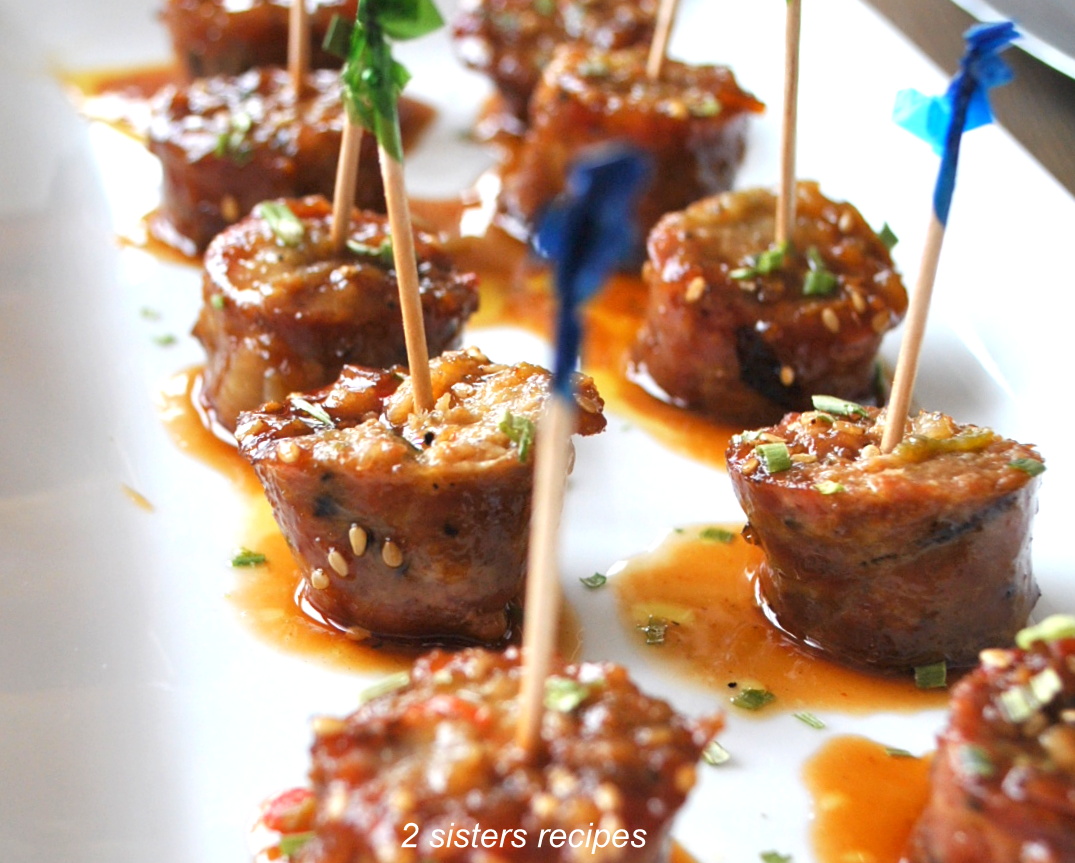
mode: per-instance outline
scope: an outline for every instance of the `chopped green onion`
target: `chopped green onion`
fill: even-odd
[[[748,430],[732,436],[731,443],[737,446],[746,443],[752,442],[758,439],[763,432],[760,430]]]
[[[847,489],[841,484],[831,480],[824,480],[815,484],[814,487],[821,495],[830,495],[844,492]]]
[[[898,243],[898,238],[886,221],[878,233],[878,238],[890,252]]]
[[[1055,697],[1063,691],[1063,683],[1055,669],[1048,667],[1031,677],[1028,683],[1031,691],[1038,702],[1043,706],[1048,705]]]
[[[518,444],[518,460],[524,464],[527,460],[535,437],[535,424],[528,418],[514,415],[506,410],[498,427],[512,442]]]
[[[1032,477],[1037,476],[1044,472],[1046,469],[1045,465],[1040,461],[1032,458],[1019,458],[1009,463],[1010,467],[1020,470]]]
[[[788,246],[786,242],[772,246],[768,249],[760,253],[756,256],[755,268],[758,274],[766,275],[778,270],[783,266],[784,260]]]
[[[803,290],[804,295],[811,296],[827,296],[834,292],[838,284],[837,278],[827,267],[824,260],[816,247],[812,246],[806,252],[809,269],[804,281]]]
[[[153,340],[156,345],[163,347],[174,345],[177,341],[176,335],[169,333],[154,335]]]
[[[225,297],[221,294],[215,294],[210,297],[209,303],[211,307],[218,310],[223,309],[225,305]]]
[[[584,586],[590,589],[596,589],[606,584],[607,580],[607,576],[596,571],[593,575],[579,579]]]
[[[570,678],[555,675],[547,678],[545,684],[544,705],[547,709],[562,713],[570,713],[580,706],[592,692],[591,686]]]
[[[732,704],[743,709],[753,711],[757,711],[763,708],[770,703],[775,700],[776,696],[771,692],[765,689],[749,688],[744,689],[731,699]]]
[[[250,550],[244,547],[239,550],[232,558],[231,563],[232,567],[251,567],[263,565],[268,561],[264,554]]]
[[[753,451],[763,463],[770,474],[782,472],[791,468],[792,462],[787,445],[783,443],[764,443],[756,446]]]
[[[920,689],[938,688],[942,688],[946,686],[946,681],[947,669],[946,662],[944,660],[927,665],[914,668],[914,677],[916,686]]]
[[[303,223],[284,202],[267,201],[259,204],[254,208],[254,214],[265,221],[279,242],[286,246],[298,246],[305,238],[305,227]]]
[[[387,265],[392,265],[394,262],[394,253],[391,238],[387,236],[379,246],[373,246],[359,242],[353,239],[349,239],[346,244],[347,248],[354,253],[361,256],[372,257]]]
[[[1017,686],[999,693],[997,704],[1001,712],[1008,721],[1014,724],[1018,724],[1024,721],[1034,714],[1038,707],[1029,689],[1022,686]]]
[[[988,753],[983,747],[971,744],[960,746],[958,754],[960,766],[965,774],[986,778],[995,775],[995,767]]]
[[[731,270],[728,275],[732,280],[744,280],[753,278],[758,274],[754,267],[744,267]]]
[[[300,833],[294,833],[282,835],[279,841],[279,850],[282,855],[290,857],[298,853],[316,834],[312,831]]]
[[[711,740],[702,752],[702,758],[705,763],[714,766],[719,766],[729,761],[731,757],[729,752],[716,740]]]
[[[1023,629],[1016,634],[1015,641],[1018,647],[1026,650],[1035,642],[1039,641],[1050,642],[1061,639],[1075,637],[1075,616],[1069,615],[1056,614],[1048,617],[1037,624]]]
[[[885,746],[885,752],[888,756],[896,758],[914,758],[915,756],[909,751],[905,749],[896,747],[891,747]]]
[[[667,631],[670,625],[679,625],[667,619],[649,615],[648,619],[646,624],[636,624],[637,628],[643,632],[645,636],[645,643],[648,645],[664,645]]]
[[[250,115],[241,111],[230,115],[228,128],[219,134],[213,154],[219,158],[229,158],[240,166],[250,161],[252,151],[246,139],[247,135],[253,126],[253,120]]]
[[[797,712],[793,714],[795,718],[812,728],[818,730],[826,728],[825,723],[813,714],[808,712]]]
[[[689,111],[692,116],[705,118],[717,116],[722,112],[723,108],[722,103],[712,96],[707,94],[702,102],[693,104],[689,106]]]
[[[363,690],[359,695],[359,703],[364,704],[374,699],[406,687],[410,682],[410,673],[406,671],[401,671],[388,676]]]
[[[338,14],[334,14],[322,42],[322,50],[326,53],[345,61],[348,55],[354,26],[352,22]]]
[[[829,395],[812,395],[812,406],[817,410],[840,416],[854,416],[866,418],[870,415],[867,409],[856,403]]]
[[[144,319],[153,321],[157,321],[161,319],[161,315],[159,311],[150,307],[142,307],[140,310],[140,316]]]
[[[774,850],[761,852],[759,856],[763,863],[792,863],[793,859],[792,855],[788,854],[783,854]]]
[[[730,544],[736,537],[735,533],[726,529],[714,526],[710,526],[701,530],[699,534],[699,538],[705,541],[718,542],[725,544]]]
[[[588,78],[605,78],[610,74],[611,70],[608,64],[598,59],[586,58],[578,65],[578,71],[581,76]]]
[[[334,427],[334,422],[332,418],[322,406],[313,403],[301,397],[293,396],[290,400],[292,406],[297,409],[307,414],[322,424],[330,427]]]

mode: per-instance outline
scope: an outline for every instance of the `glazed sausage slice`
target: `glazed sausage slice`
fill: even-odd
[[[716,195],[665,216],[650,234],[644,276],[649,289],[644,321],[635,346],[636,373],[673,403],[732,424],[747,426],[775,423],[788,410],[807,410],[813,393],[827,393],[863,403],[874,402],[875,360],[884,333],[898,324],[907,309],[907,295],[885,245],[853,206],[825,198],[816,183],[800,182],[796,192],[796,219],[790,248],[773,255],[775,199],[771,191],[756,189]]]
[[[1027,649],[990,649],[983,652],[979,667],[959,682],[952,692],[948,725],[940,735],[931,768],[930,797],[914,831],[907,856],[911,863],[1007,863],[1011,861],[1048,861],[1052,863],[1075,862],[1075,640],[1071,637],[1049,642],[1038,641]]]
[[[533,477],[533,428],[547,396],[549,373],[535,365],[497,365],[474,349],[446,353],[430,363],[436,407],[428,413],[414,414],[410,380],[399,367],[390,371],[346,367],[338,381],[328,388],[242,415],[236,434],[242,452],[255,467],[283,532],[301,565],[304,600],[328,622],[361,638],[367,634],[432,643],[443,641],[502,642],[511,634],[523,590]],[[602,402],[588,378],[579,381],[579,431],[586,435],[603,429]]]
[[[883,426],[878,409],[818,400],[823,409],[787,415],[778,425],[736,436],[727,450],[728,469],[736,496],[747,515],[749,535],[767,555],[757,574],[757,592],[778,626],[838,662],[895,672],[944,661],[955,666],[972,666],[981,648],[1009,642],[1025,622],[1040,593],[1031,570],[1030,541],[1042,460],[1034,448],[1004,438],[986,428],[959,424],[944,414],[923,412],[908,420],[904,440],[888,455],[879,452]]]
[[[691,66],[669,60],[659,80],[650,80],[645,73],[646,49],[605,50],[577,44],[559,46],[546,69],[530,104],[530,126],[515,157],[505,167],[500,204],[503,221],[516,234],[527,234],[547,203],[564,189],[570,165],[585,149],[614,140],[632,145],[651,156],[653,180],[642,196],[638,208],[639,243],[664,212],[683,208],[696,199],[730,188],[744,153],[746,120],[764,106],[738,86],[731,71],[721,66]]]
[[[271,202],[284,207],[302,224],[303,237],[292,245],[280,240],[262,207],[218,236],[207,249],[203,274],[203,307],[193,332],[207,352],[201,400],[216,422],[233,430],[238,413],[290,394],[331,384],[346,362],[385,368],[406,361],[406,348],[386,217],[361,211],[353,216],[349,246],[338,256],[331,244],[331,205],[322,198]],[[478,306],[476,276],[455,270],[448,255],[428,234],[415,233],[422,306],[429,352],[434,355],[458,344],[463,325]]]
[[[516,649],[500,654],[471,648],[453,655],[435,651],[418,661],[403,687],[371,700],[345,719],[316,719],[311,775],[316,801],[313,837],[300,854],[301,863],[401,863],[415,859],[464,863],[486,861],[564,863],[595,859],[617,863],[652,863],[665,859],[672,819],[694,784],[698,757],[720,725],[719,719],[687,720],[664,702],[640,693],[623,668],[609,663],[556,664],[546,692],[551,694],[542,727],[543,752],[531,760],[513,743],[521,669]]]

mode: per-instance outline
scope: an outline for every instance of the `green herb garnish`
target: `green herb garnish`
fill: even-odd
[[[161,319],[161,313],[157,310],[150,307],[142,307],[140,310],[140,316],[144,319],[152,321],[157,321]]]
[[[689,111],[692,116],[705,118],[719,115],[723,109],[722,103],[711,95],[707,95],[700,103],[694,103],[689,106]]]
[[[770,703],[775,700],[776,696],[771,692],[765,689],[749,688],[744,689],[731,699],[732,704],[743,709],[753,711],[757,711],[763,708]]]
[[[831,294],[836,290],[838,283],[836,276],[828,269],[817,247],[811,246],[806,253],[809,268],[804,280],[803,293],[807,296],[826,296]]]
[[[334,14],[331,20],[321,46],[324,52],[341,60],[347,60],[354,27],[353,23],[340,15]]]
[[[403,688],[410,683],[410,673],[406,671],[401,671],[388,676],[382,680],[364,689],[359,695],[359,703],[364,704],[374,699]]]
[[[1047,617],[1037,624],[1023,629],[1016,634],[1015,639],[1017,646],[1026,650],[1036,641],[1052,642],[1060,639],[1075,637],[1075,616],[1058,614]]]
[[[914,667],[914,677],[916,686],[920,689],[941,688],[946,687],[947,663],[943,660],[938,662],[923,666]]]
[[[385,238],[380,245],[376,246],[368,245],[349,238],[346,244],[347,248],[355,254],[362,256],[375,258],[385,265],[391,266],[394,262],[394,253],[391,238]]]
[[[1032,458],[1019,458],[1009,463],[1009,467],[1022,471],[1032,477],[1042,474],[1046,469],[1045,465],[1040,461]]]
[[[761,430],[748,430],[732,436],[731,443],[737,446],[743,443],[747,443],[755,441],[761,436],[762,432]]]
[[[298,246],[305,238],[305,227],[303,223],[284,202],[267,201],[259,204],[254,208],[254,214],[265,221],[274,235],[281,244],[287,246]]]
[[[794,857],[773,850],[761,852],[759,855],[762,863],[792,863]]]
[[[787,445],[783,443],[764,443],[756,446],[753,451],[766,467],[768,473],[773,474],[787,470],[791,468],[792,462]]]
[[[514,415],[509,411],[505,411],[498,428],[513,442],[518,445],[518,457],[520,462],[526,463],[535,437],[535,424],[528,418]]]
[[[905,749],[896,747],[891,747],[885,746],[885,752],[888,756],[896,758],[914,758],[915,756],[909,751]]]
[[[173,345],[178,341],[174,334],[166,333],[164,334],[160,334],[153,337],[153,341],[157,346],[165,347]]]
[[[847,489],[841,484],[831,480],[824,480],[815,484],[814,487],[821,495],[829,495],[841,493]]]
[[[898,243],[898,238],[886,221],[878,233],[879,239],[890,252]]]
[[[856,403],[830,395],[812,395],[812,405],[816,410],[840,416],[868,417],[869,413],[866,408]]]
[[[806,712],[797,712],[793,714],[795,718],[812,728],[818,730],[823,729],[826,727],[825,723],[812,713]]]
[[[213,154],[219,158],[229,158],[238,165],[242,166],[249,162],[252,155],[252,149],[247,139],[248,134],[253,126],[253,120],[250,115],[241,111],[230,115],[228,128],[219,134]]]
[[[266,556],[262,553],[253,551],[243,547],[232,557],[231,564],[234,567],[251,567],[264,565],[267,561]]]
[[[316,834],[312,831],[307,832],[287,834],[281,836],[278,847],[282,855],[290,857],[298,853]]]
[[[702,752],[702,758],[705,763],[714,766],[719,766],[730,760],[730,754],[717,740],[712,740],[705,748]]]
[[[385,152],[399,163],[403,157],[398,110],[398,98],[411,75],[392,56],[388,40],[408,40],[428,34],[443,25],[444,21],[432,0],[362,0],[358,7],[355,25],[351,37],[347,61],[342,72],[343,94],[350,118],[372,133]]]
[[[637,628],[643,632],[645,636],[645,643],[648,645],[664,645],[667,631],[670,625],[676,625],[674,621],[650,615],[646,624],[637,624]]]
[[[313,403],[301,397],[293,396],[290,400],[292,406],[297,409],[309,415],[323,425],[334,427],[334,422],[332,418],[322,406]]]
[[[596,589],[601,587],[607,583],[607,575],[597,572],[588,577],[581,577],[579,580],[584,586],[590,589]]]
[[[730,544],[736,537],[735,533],[726,529],[714,526],[710,526],[701,530],[698,537],[704,541],[717,542],[725,544]]]
[[[209,303],[212,308],[219,310],[224,308],[225,304],[225,297],[221,294],[213,294],[210,298]]]
[[[766,275],[780,270],[783,265],[788,246],[786,242],[771,246],[767,249],[748,258],[749,264],[744,267],[738,268],[729,272],[729,277],[736,280],[752,279],[760,275]]]
[[[547,709],[562,713],[570,713],[580,706],[590,694],[592,690],[591,686],[570,678],[555,675],[547,678],[545,684],[544,705]]]
[[[967,744],[960,747],[958,752],[959,764],[965,774],[986,778],[995,774],[995,767],[987,751],[982,746]]]

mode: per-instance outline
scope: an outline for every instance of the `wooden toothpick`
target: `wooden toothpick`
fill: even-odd
[[[666,57],[667,48],[675,18],[679,0],[662,0],[659,7],[654,33],[647,59],[646,74],[650,80],[656,80],[660,77],[664,61]]]
[[[801,0],[788,0],[786,8],[784,99],[781,140],[781,173],[777,201],[775,236],[777,244],[790,242],[794,233],[795,210],[795,162],[799,65],[799,54],[801,7]]]
[[[288,67],[294,90],[297,99],[301,98],[305,89],[305,80],[310,64],[310,34],[309,17],[307,13],[304,0],[292,0],[289,16],[288,51]]]
[[[350,218],[354,203],[360,159],[360,151],[364,132],[361,126],[353,122],[345,115],[345,124],[343,129],[334,190],[331,232],[331,238],[335,254],[342,255],[350,233]]]

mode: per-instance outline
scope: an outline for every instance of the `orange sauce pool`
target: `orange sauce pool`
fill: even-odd
[[[830,709],[853,713],[883,710],[912,711],[941,707],[946,703],[946,690],[919,690],[911,679],[880,676],[842,667],[799,646],[767,620],[754,599],[753,570],[762,561],[761,552],[738,535],[738,528],[709,526],[708,531],[723,530],[726,541],[701,538],[706,528],[684,528],[669,535],[657,548],[614,567],[610,573],[624,625],[636,631],[638,639],[653,661],[666,663],[731,698],[745,688],[765,689],[777,697],[770,705],[757,712],[732,707],[736,715],[765,716],[775,710]],[[645,627],[651,616],[657,621],[668,621],[662,644],[646,645]]]
[[[200,372],[192,368],[169,379],[158,395],[157,408],[162,421],[177,447],[227,476],[243,498],[248,523],[235,545],[265,555],[265,564],[234,568],[235,586],[228,594],[246,625],[262,640],[295,655],[316,659],[334,668],[353,671],[385,673],[405,669],[424,651],[425,647],[365,640],[356,641],[304,611],[296,594],[301,580],[300,569],[274,519],[270,507],[252,467],[241,457],[235,447],[211,432],[204,416],[196,409]],[[572,609],[565,605],[559,614],[558,650],[567,660],[579,657],[581,650],[581,627]]]
[[[924,807],[928,796],[928,776],[931,757],[893,757],[883,745],[858,736],[839,736],[826,743],[803,767],[803,777],[813,799],[813,820],[811,838],[818,863],[846,863],[850,861],[868,861],[872,863],[899,863],[914,823]]]

